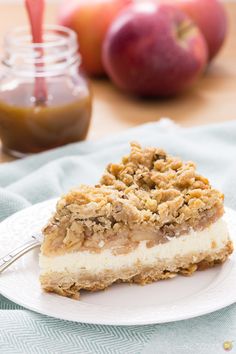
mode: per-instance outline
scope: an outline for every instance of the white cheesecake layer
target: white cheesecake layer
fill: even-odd
[[[151,266],[160,260],[171,260],[177,256],[183,256],[196,253],[197,255],[201,252],[215,253],[223,248],[229,240],[228,230],[225,222],[222,218],[207,228],[201,231],[192,231],[188,234],[172,238],[168,242],[149,248],[146,247],[146,241],[142,241],[136,249],[127,254],[119,255],[115,255],[109,250],[105,250],[100,253],[91,253],[87,251],[70,253],[62,255],[51,257],[40,255],[40,262],[41,274],[45,274],[51,272],[62,272],[67,271],[72,273],[76,273],[82,271],[87,271],[93,273],[98,273],[105,270],[116,270],[122,268],[132,267],[136,262],[140,262],[143,265]]]

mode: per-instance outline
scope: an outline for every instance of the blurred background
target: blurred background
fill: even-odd
[[[236,1],[222,1],[228,18],[228,31],[222,48],[210,64],[205,67],[202,77],[195,82],[193,86],[176,96],[169,98],[162,98],[142,99],[134,95],[129,95],[124,92],[111,80],[105,77],[95,77],[90,74],[90,81],[93,93],[93,110],[91,124],[88,136],[89,139],[98,139],[112,133],[117,133],[127,128],[151,121],[156,121],[163,117],[171,117],[176,123],[186,126],[205,124],[235,119],[236,117]],[[22,0],[11,1],[0,0],[0,41],[2,42],[4,34],[11,28],[20,25],[28,23],[26,12]],[[46,5],[45,23],[56,23],[58,20],[58,13],[61,0],[47,0]],[[94,26],[94,34],[97,30]]]

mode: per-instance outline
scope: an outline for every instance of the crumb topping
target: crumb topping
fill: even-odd
[[[117,164],[112,163],[108,165],[98,185],[94,186],[83,185],[71,191],[59,200],[55,214],[44,230],[45,238],[43,249],[44,253],[50,250],[67,248],[72,250],[84,248],[99,249],[118,245],[121,252],[136,244],[141,240],[145,239],[151,242],[160,242],[161,237],[179,235],[191,228],[196,229],[204,228],[223,214],[223,195],[211,187],[208,180],[197,173],[195,164],[191,162],[184,162],[180,159],[169,155],[164,151],[158,148],[143,148],[137,143],[131,143],[131,153],[123,158],[121,162]]]

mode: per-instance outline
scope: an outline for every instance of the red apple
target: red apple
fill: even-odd
[[[208,55],[206,43],[204,38],[200,31],[186,14],[175,7],[168,5],[151,2],[142,2],[131,5],[118,16],[108,30],[103,47],[103,61],[105,69],[112,80],[118,87],[124,90],[138,95],[147,96],[168,96],[173,95],[187,88],[194,80],[200,76],[206,64]]]
[[[168,0],[173,4],[177,6],[190,16],[193,20],[198,26],[204,35],[208,45],[209,61],[216,55],[222,46],[226,36],[227,30],[227,18],[225,10],[223,4],[216,0]]]
[[[59,24],[66,26],[72,29],[77,33],[83,65],[86,72],[91,75],[102,75],[104,72],[101,57],[102,44],[108,28],[113,20],[122,9],[132,2],[132,0],[78,0],[70,1],[66,0],[62,4],[59,11]]]

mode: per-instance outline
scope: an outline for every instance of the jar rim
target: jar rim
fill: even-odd
[[[5,35],[4,44],[5,54],[2,59],[2,62],[5,66],[21,75],[28,76],[49,76],[56,75],[76,63],[81,64],[81,58],[78,49],[77,35],[72,29],[58,25],[53,25],[49,24],[44,26],[43,31],[44,39],[44,43],[32,43],[32,37],[30,29],[28,26],[17,27],[11,30]]]
[[[7,31],[4,37],[4,44],[5,46],[25,47],[34,49],[45,48],[51,48],[57,46],[62,46],[68,44],[68,40],[72,45],[75,44],[78,46],[76,33],[72,30],[64,26],[51,24],[47,24],[43,26],[43,34],[52,32],[60,34],[56,40],[49,41],[45,41],[42,43],[33,43],[32,38],[31,31],[29,26],[18,26],[14,28]],[[25,43],[24,40],[28,40]]]

